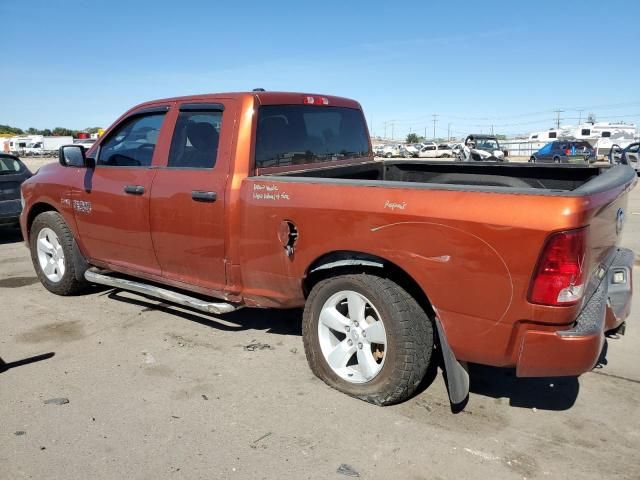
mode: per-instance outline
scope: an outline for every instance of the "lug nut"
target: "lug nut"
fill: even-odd
[[[358,348],[361,349],[363,348],[363,345],[360,341],[358,344]]]
[[[359,324],[356,320],[354,323],[355,328],[356,327],[360,326],[359,325]]]
[[[353,345],[353,341],[350,339],[349,338],[347,342],[349,346],[352,346]]]
[[[363,331],[362,333],[362,337],[365,338],[366,336],[366,331]]]
[[[350,332],[350,326],[346,326],[345,329],[346,332]]]

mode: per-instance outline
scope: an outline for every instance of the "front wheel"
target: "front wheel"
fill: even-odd
[[[61,215],[57,212],[49,211],[41,214],[36,217],[31,227],[29,239],[32,260],[36,273],[44,287],[53,293],[64,296],[80,293],[90,284],[83,280],[78,280],[76,273],[76,263],[74,259],[73,236]]]
[[[347,394],[377,405],[387,405],[404,401],[412,395],[424,377],[430,362],[434,344],[432,323],[424,311],[407,292],[391,280],[366,274],[337,276],[320,282],[313,287],[306,303],[303,319],[303,338],[307,360],[314,374],[330,386]]]
[[[561,163],[561,162],[560,158],[556,156],[556,157],[553,158],[554,163],[559,163],[557,164]]]
[[[536,158],[535,156],[531,156],[529,160],[530,163],[536,163]]]

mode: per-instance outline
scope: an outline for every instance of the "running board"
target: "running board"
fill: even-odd
[[[213,303],[152,285],[126,279],[118,278],[110,276],[92,268],[87,270],[84,275],[85,279],[89,282],[97,284],[104,285],[153,297],[184,306],[189,307],[205,312],[215,314],[224,314],[237,310],[242,307],[223,302]]]

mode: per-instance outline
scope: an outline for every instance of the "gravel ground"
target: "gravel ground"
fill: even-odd
[[[312,375],[305,361],[300,334],[301,311],[244,310],[217,318],[126,293],[99,289],[86,296],[63,298],[48,293],[37,281],[26,249],[17,231],[0,230],[0,297],[2,301],[0,349],[0,413],[0,479],[27,478],[108,479],[119,478],[341,479],[356,474],[366,479],[553,478],[638,478],[640,437],[640,327],[640,298],[636,281],[634,307],[625,337],[610,340],[599,368],[577,379],[516,379],[512,370],[471,366],[472,391],[466,410],[452,414],[440,371],[425,391],[401,405],[379,408],[331,390]],[[640,188],[632,192],[623,243],[640,252]]]

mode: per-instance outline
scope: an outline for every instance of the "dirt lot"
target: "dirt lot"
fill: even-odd
[[[556,478],[638,478],[640,438],[640,297],[636,280],[634,308],[625,337],[609,340],[600,367],[578,379],[517,379],[510,370],[471,366],[472,391],[467,409],[455,415],[450,411],[441,371],[426,390],[402,405],[379,408],[333,391],[311,375],[304,357],[300,332],[300,312],[245,310],[217,318],[121,292],[97,289],[92,295],[62,299],[46,292],[37,281],[26,249],[17,231],[1,230],[0,235],[0,285],[1,311],[0,362],[0,478],[254,478],[259,479],[346,478],[336,470],[344,463],[365,479]],[[623,243],[640,252],[640,188],[633,191]],[[67,404],[45,404],[45,400],[67,398]]]

